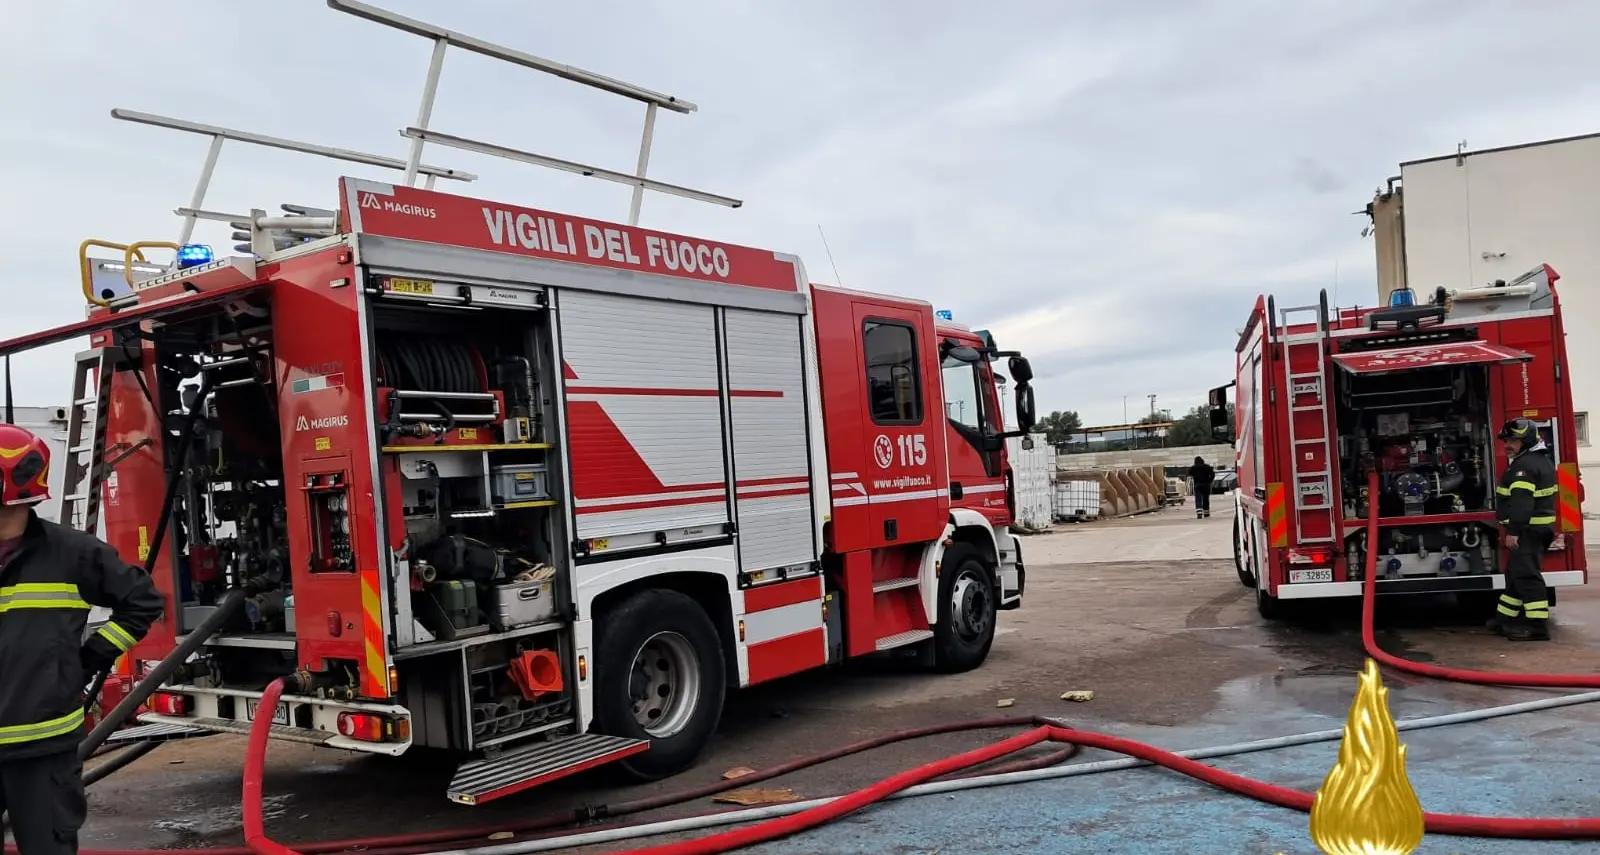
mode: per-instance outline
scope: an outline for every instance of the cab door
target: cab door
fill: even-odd
[[[873,547],[933,540],[942,534],[948,507],[945,458],[946,449],[931,308],[860,301],[853,308],[864,374],[863,409],[864,472],[860,473],[869,509],[869,541]]]
[[[949,492],[952,506],[969,508],[980,512],[994,525],[1010,524],[1010,515],[1006,499],[1006,474],[1004,470],[1004,426],[992,370],[988,361],[963,361],[948,353],[948,348],[941,346],[941,384],[944,397],[944,428],[948,445]],[[947,338],[946,344],[976,347],[978,343]]]

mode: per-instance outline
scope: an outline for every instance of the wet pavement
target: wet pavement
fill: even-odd
[[[584,805],[669,792],[715,780],[729,767],[766,765],[901,728],[1002,715],[1043,715],[1176,749],[1202,747],[1341,726],[1363,661],[1353,603],[1266,625],[1232,571],[1226,508],[1211,520],[1195,521],[1186,507],[1140,518],[1071,527],[1024,543],[1030,569],[1027,604],[1005,615],[990,661],[978,672],[944,677],[914,673],[893,662],[871,662],[785,681],[736,695],[715,745],[699,767],[671,781],[616,789],[603,775],[585,776],[470,810],[444,802],[451,765],[441,757],[369,758],[285,744],[272,747],[266,784],[271,834],[286,842],[496,824]],[[749,851],[770,855],[1031,852],[1044,853],[1313,853],[1304,815],[1234,797],[1159,770],[1136,770],[894,802],[871,809],[835,825]],[[1429,810],[1506,815],[1600,816],[1598,704],[1406,734],[1412,783]],[[165,747],[93,788],[85,848],[190,847],[239,843],[238,775],[243,740],[218,736]],[[1564,591],[1557,608],[1557,640],[1549,645],[1513,645],[1479,630],[1446,600],[1382,608],[1382,644],[1395,654],[1475,668],[1592,673],[1600,667],[1600,590]],[[944,736],[890,747],[767,783],[809,798],[857,788],[892,773],[1001,738],[992,731]],[[1428,716],[1549,696],[1550,692],[1463,686],[1386,674],[1392,708],[1398,717]],[[1214,761],[1219,767],[1301,789],[1314,789],[1334,760],[1337,742]],[[1429,838],[1419,853],[1591,852],[1597,845]],[[635,818],[644,821],[717,809],[703,801]],[[1069,704],[1059,697],[1068,690],[1093,690],[1093,701]]]

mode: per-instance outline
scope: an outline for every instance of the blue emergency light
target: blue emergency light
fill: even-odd
[[[953,321],[953,314],[952,310],[945,309],[941,309],[935,311],[936,318],[946,321]]]
[[[1414,295],[1410,288],[1395,289],[1390,296],[1389,307],[1410,307],[1414,305]]]
[[[211,263],[214,257],[211,247],[205,245],[191,244],[178,248],[176,256],[176,264],[179,270],[187,269]]]

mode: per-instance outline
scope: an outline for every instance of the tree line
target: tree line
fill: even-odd
[[[1131,447],[1179,447],[1231,443],[1234,405],[1228,403],[1228,429],[1226,435],[1214,434],[1211,426],[1209,405],[1196,406],[1174,421],[1166,436],[1135,437],[1128,441],[1113,441],[1106,443],[1105,450],[1124,450]],[[1059,447],[1082,442],[1083,423],[1076,410],[1052,411],[1040,419],[1035,431],[1044,433],[1051,445]],[[1170,417],[1165,413],[1146,414],[1136,424],[1151,424],[1165,422]]]

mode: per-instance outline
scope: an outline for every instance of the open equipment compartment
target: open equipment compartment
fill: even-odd
[[[1341,499],[1350,567],[1362,567],[1369,547],[1378,550],[1380,578],[1494,573],[1498,535],[1494,523],[1494,420],[1492,416],[1490,367],[1500,360],[1460,364],[1446,360],[1409,360],[1404,368],[1383,370],[1396,363],[1358,357],[1392,352],[1375,350],[1385,342],[1366,340],[1334,357],[1341,370],[1334,372]],[[1371,502],[1377,502],[1380,519],[1397,522],[1381,527],[1376,546],[1368,545],[1365,529],[1350,531],[1349,521],[1365,521]],[[1379,495],[1368,495],[1367,474],[1375,469],[1379,475]],[[1501,358],[1519,358],[1512,351]]]
[[[400,633],[396,656],[402,671],[417,674],[419,687],[441,680],[460,683],[460,704],[416,716],[423,743],[479,750],[570,724],[573,708],[560,652],[568,602],[564,511],[555,486],[559,471],[554,413],[555,358],[543,291],[529,286],[495,285],[494,294],[516,297],[499,304],[472,299],[484,286],[375,274],[371,277],[375,418],[391,541],[407,566],[409,631]]]

